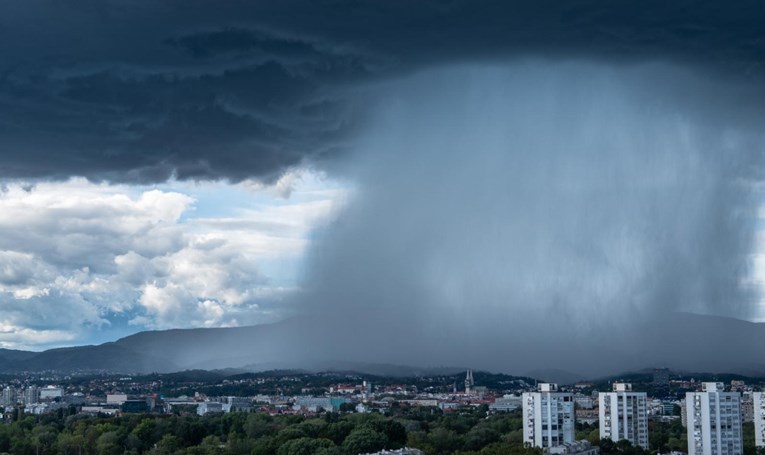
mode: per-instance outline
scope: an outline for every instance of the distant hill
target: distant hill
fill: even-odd
[[[536,378],[543,381],[551,382],[561,384],[572,384],[587,379],[580,375],[566,371],[557,369],[543,369],[541,370],[533,370],[525,373],[525,376]]]
[[[4,349],[0,348],[0,362],[15,362],[27,360],[37,355],[38,353],[27,351]]]
[[[165,373],[189,370],[216,370],[232,368],[242,371],[262,371],[278,369],[299,369],[309,371],[356,371],[368,374],[392,376],[451,375],[468,368],[512,372],[502,365],[467,365],[460,367],[409,367],[380,362],[371,357],[362,361],[345,358],[342,352],[332,352],[312,340],[321,341],[327,328],[312,321],[291,319],[274,324],[229,328],[184,329],[142,332],[111,342],[99,345],[52,349],[40,353],[0,349],[0,372],[97,370],[124,373]],[[585,352],[563,367],[551,363],[549,370],[524,368],[521,361],[512,360],[512,368],[531,377],[567,383],[660,365],[679,370],[739,374],[749,376],[765,376],[765,363],[761,357],[754,355],[765,342],[765,324],[753,323],[734,319],[686,314],[674,314],[622,337],[630,337],[623,345],[641,347],[629,352],[612,351],[602,362],[594,354]],[[463,357],[455,362],[469,363]],[[621,363],[614,363],[613,358],[621,359]],[[602,367],[597,371],[593,365]]]

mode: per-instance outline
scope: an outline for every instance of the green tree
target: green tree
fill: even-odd
[[[36,449],[36,453],[43,454],[49,453],[53,448],[58,436],[58,429],[52,425],[38,425],[32,429],[31,435],[32,443]]]
[[[277,449],[281,445],[274,436],[263,436],[255,440],[251,453],[251,455],[270,455],[275,454]]]
[[[60,432],[56,441],[56,451],[62,455],[77,455],[84,453],[85,441],[81,434],[73,434],[69,432]]]
[[[157,427],[155,419],[151,418],[145,418],[136,426],[132,429],[131,434],[138,438],[142,445],[142,449],[145,450],[152,447],[162,437],[156,431]]]
[[[178,423],[176,434],[177,437],[181,446],[195,446],[201,443],[202,439],[207,435],[207,430],[201,423],[199,417],[186,417]]]
[[[247,415],[247,419],[244,425],[244,431],[247,437],[255,439],[273,432],[274,428],[273,419],[270,415],[252,413],[254,414]]]
[[[330,423],[326,430],[326,436],[334,442],[335,444],[340,445],[353,430],[354,429],[354,425],[347,421],[340,421],[338,422]]]
[[[407,433],[405,428],[400,422],[390,419],[386,419],[384,420],[380,419],[369,423],[370,427],[379,432],[384,434],[392,445],[396,447],[399,447],[405,444],[407,440]]]
[[[280,431],[276,434],[277,440],[282,443],[286,442],[290,440],[308,437],[308,435],[303,431],[296,426],[290,426]]]
[[[305,433],[309,437],[313,438],[317,438],[324,434],[327,429],[328,424],[325,420],[317,418],[313,418],[305,421],[297,425],[297,428]]]
[[[333,447],[335,446],[333,442],[327,439],[315,439],[307,437],[294,439],[287,442],[277,449],[277,455],[312,455],[318,452],[320,449]]]
[[[428,436],[427,432],[423,431],[414,431],[408,433],[407,438],[407,446],[419,449],[426,453],[432,453],[436,449],[433,449]]]
[[[164,455],[172,455],[182,446],[178,437],[172,434],[165,434],[157,444],[157,453]]]
[[[462,441],[458,434],[455,431],[444,428],[435,428],[429,435],[430,443],[434,449],[436,454],[451,454],[462,446]]]
[[[469,431],[465,436],[463,446],[464,450],[479,450],[488,445],[500,441],[500,434],[494,429],[484,426],[476,426]]]
[[[384,434],[374,430],[366,425],[353,430],[344,440],[342,446],[345,452],[350,454],[354,454],[374,452],[382,450],[388,442],[387,438]]]
[[[119,437],[119,433],[115,430],[105,432],[98,437],[96,441],[96,450],[99,455],[121,455],[123,451],[121,442]]]

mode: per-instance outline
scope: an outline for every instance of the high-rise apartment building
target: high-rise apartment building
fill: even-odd
[[[15,406],[17,402],[16,390],[9,386],[2,390],[2,395],[0,398],[0,404],[5,408],[11,408]]]
[[[631,384],[614,382],[612,392],[599,392],[599,429],[601,438],[610,439],[614,441],[627,440],[634,446],[639,446],[648,451],[648,430],[647,397],[646,392],[633,392]]]
[[[752,395],[753,407],[753,411],[752,415],[754,423],[755,443],[756,447],[765,447],[765,392],[753,392]]]
[[[687,392],[686,397],[688,455],[741,455],[743,451],[740,397],[739,392],[725,392],[722,383],[706,382],[702,384],[702,392]]]
[[[34,404],[40,402],[40,388],[34,385],[31,385],[24,389],[23,396],[23,401],[25,405]]]
[[[543,448],[554,447],[566,443],[573,443],[575,439],[575,413],[573,397],[571,393],[558,392],[558,388],[556,384],[543,383],[538,385],[538,392],[524,392],[522,397],[523,415],[523,429],[524,445]]]

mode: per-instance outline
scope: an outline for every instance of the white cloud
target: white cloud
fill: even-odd
[[[279,310],[273,304],[295,288],[273,281],[263,261],[283,261],[294,266],[299,263],[313,230],[329,220],[343,200],[344,190],[327,191],[312,178],[296,173],[261,191],[267,195],[256,195],[248,184],[228,185],[217,183],[204,186],[181,183],[159,189],[95,184],[79,179],[62,182],[41,183],[27,189],[21,184],[9,184],[0,195],[0,327],[9,329],[0,336],[0,347],[44,347],[86,339],[91,330],[108,330],[116,316],[138,328],[151,328],[231,326],[273,319]],[[311,187],[304,191],[300,184]]]
[[[0,348],[14,348],[38,345],[44,345],[50,343],[58,343],[75,340],[77,338],[77,334],[73,332],[61,330],[37,330],[14,325],[6,321],[0,322]]]
[[[0,252],[0,286],[20,287],[22,288],[37,277],[51,275],[51,270],[43,263],[35,259],[34,255],[16,251],[5,250]]]

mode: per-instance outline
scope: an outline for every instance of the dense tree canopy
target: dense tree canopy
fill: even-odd
[[[393,406],[385,413],[326,413],[316,416],[288,415],[271,415],[260,413],[211,414],[206,416],[180,415],[129,414],[119,417],[77,415],[73,409],[41,416],[33,416],[16,413],[4,424],[0,424],[0,454],[29,455],[281,455],[352,455],[408,446],[421,449],[426,455],[489,455],[498,454],[521,455],[541,455],[541,450],[524,447],[522,439],[522,419],[520,411],[489,415],[484,408],[463,408],[456,412],[444,413],[438,408]],[[651,420],[649,430],[651,453],[686,450],[686,431],[678,419],[670,422]],[[649,452],[623,441],[600,440],[597,424],[577,424],[577,439],[586,439],[601,448],[601,455],[645,455]],[[753,445],[753,429],[750,423],[744,425],[744,455],[763,455]]]

